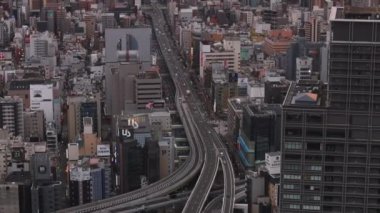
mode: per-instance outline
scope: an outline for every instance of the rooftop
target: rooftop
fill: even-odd
[[[235,111],[242,111],[243,107],[243,104],[247,103],[247,97],[241,97],[237,98],[232,98],[228,99],[228,100],[233,108],[234,108]]]
[[[299,106],[318,107],[325,106],[325,98],[323,84],[319,81],[309,80],[301,81],[298,83],[291,83],[291,84],[289,88],[283,104],[285,106]]]
[[[147,72],[140,73],[137,75],[137,79],[159,79],[160,77],[159,72],[155,71],[145,71]]]
[[[8,182],[16,182],[20,183],[21,181],[21,183],[26,182],[31,180],[31,173],[29,172],[24,172],[16,171],[18,172],[13,172],[7,176],[5,181]]]
[[[362,20],[371,21],[376,20],[380,21],[380,8],[376,7],[356,7],[346,6],[344,7],[332,7],[330,15],[330,20]]]
[[[10,82],[9,86],[9,90],[28,90],[30,89],[30,85],[35,84],[44,84],[45,82],[45,80],[38,79],[34,79],[32,80],[15,80]]]

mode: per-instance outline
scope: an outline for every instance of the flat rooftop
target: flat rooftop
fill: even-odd
[[[309,80],[301,81],[298,83],[291,83],[284,101],[283,104],[285,106],[297,106],[318,107],[325,106],[325,101],[326,97],[323,85],[320,81]]]
[[[138,79],[159,79],[160,77],[160,76],[159,72],[153,71],[145,71],[147,72],[139,73],[137,76]]]
[[[371,21],[378,20],[380,23],[380,8],[376,7],[356,7],[346,6],[344,7],[332,7],[330,15],[330,20],[361,20]]]

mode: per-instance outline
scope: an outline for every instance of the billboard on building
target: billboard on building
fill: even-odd
[[[108,144],[99,144],[101,145],[97,145],[97,156],[101,157],[110,156],[110,145]]]

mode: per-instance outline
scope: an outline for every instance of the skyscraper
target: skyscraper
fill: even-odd
[[[23,109],[23,104],[22,99],[16,97],[12,98],[10,97],[0,98],[0,127],[2,128],[6,127],[8,129],[10,133],[12,133],[16,136],[24,136],[24,130]]]
[[[281,180],[280,207],[282,212],[307,212],[311,211],[326,212],[379,212],[380,200],[380,142],[380,77],[380,21],[372,8],[348,9],[333,7],[331,11],[330,22],[331,24],[328,87],[318,82],[305,81],[298,84],[292,84],[284,102],[283,113]]]
[[[1,21],[0,24],[0,47],[3,48],[8,47],[9,43],[9,32],[8,27],[5,22]]]

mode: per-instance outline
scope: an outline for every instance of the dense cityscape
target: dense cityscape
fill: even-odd
[[[380,213],[380,0],[209,0],[205,1],[183,0],[0,0],[0,213],[83,213],[87,212],[212,213],[289,213],[312,212],[337,213]]]

